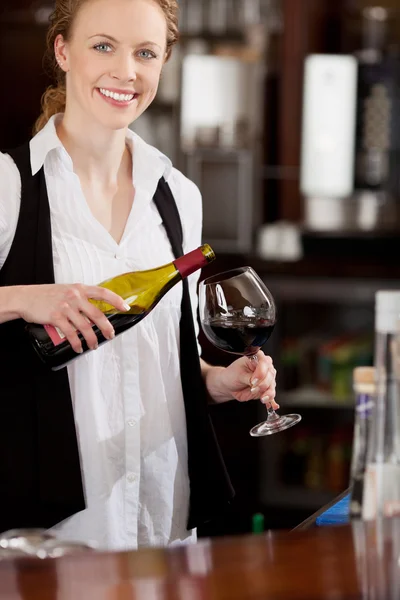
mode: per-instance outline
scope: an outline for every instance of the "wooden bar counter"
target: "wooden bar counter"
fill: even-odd
[[[204,600],[267,600],[362,599],[387,600],[400,598],[400,519],[393,519],[377,525],[356,524],[336,527],[315,528],[305,531],[279,532],[243,537],[199,541],[197,545],[164,549],[146,549],[135,552],[113,553],[90,552],[53,559],[42,560],[35,558],[1,559],[0,564],[0,600]]]

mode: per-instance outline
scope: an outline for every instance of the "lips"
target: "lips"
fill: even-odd
[[[96,88],[96,91],[100,98],[105,102],[111,107],[116,108],[122,110],[126,110],[132,107],[139,95],[135,91],[127,92],[123,90],[112,90],[108,88]]]
[[[106,88],[97,88],[100,94],[106,98],[112,99],[114,101],[123,103],[130,102],[135,99],[139,95],[135,92],[130,90],[118,90]]]

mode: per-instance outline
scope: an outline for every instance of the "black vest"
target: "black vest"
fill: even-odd
[[[0,531],[20,527],[49,527],[85,508],[79,456],[67,369],[54,372],[43,366],[32,350],[24,329],[25,321],[19,320],[0,324]],[[202,379],[187,281],[184,280],[180,328],[181,376],[186,415],[188,444],[188,466],[190,482],[190,506],[188,524],[189,529],[199,525],[221,513],[234,494],[215,436],[208,411],[205,386]],[[31,173],[29,144],[9,153],[19,168],[22,183],[21,206],[17,229],[10,252],[0,274],[0,286],[54,283],[50,212],[43,168],[33,177]],[[161,178],[153,199],[163,220],[175,257],[182,256],[182,229],[178,211],[168,184]]]

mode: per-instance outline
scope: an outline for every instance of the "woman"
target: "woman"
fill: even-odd
[[[114,333],[108,321],[87,299],[100,298],[125,311],[123,299],[95,284],[124,271],[152,268],[174,259],[170,241],[153,201],[162,177],[174,195],[182,224],[185,253],[201,244],[201,197],[196,187],[172,166],[168,159],[127,129],[154,100],[163,66],[177,38],[177,0],[57,0],[48,36],[48,50],[56,72],[57,86],[49,89],[43,97],[43,109],[26,157],[17,165],[9,154],[0,154],[0,335],[10,343],[0,353],[4,374],[0,389],[3,430],[0,467],[3,503],[0,527],[49,526],[60,538],[98,542],[102,548],[118,549],[193,540],[198,519],[189,517],[189,501],[194,514],[202,516],[202,485],[196,480],[196,468],[188,473],[187,397],[183,399],[179,357],[182,286],[176,286],[143,322],[98,349],[86,316],[111,339]],[[212,367],[201,361],[201,372],[210,401],[220,403],[234,398],[240,401],[260,398],[275,405],[275,372],[271,359],[260,352],[258,366],[242,357],[227,368]],[[32,357],[21,327],[25,321],[58,326],[78,353],[81,349],[77,331],[81,331],[92,350],[58,373],[49,372]],[[217,455],[210,436],[205,453],[200,459],[211,472]],[[197,277],[190,277],[190,298],[195,311]]]

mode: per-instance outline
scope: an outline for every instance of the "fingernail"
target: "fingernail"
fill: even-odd
[[[259,388],[257,387],[252,387],[250,391],[251,391],[252,394],[257,394],[259,392]]]
[[[92,348],[92,350],[97,350],[98,348],[98,344],[95,344]]]
[[[83,348],[82,347],[79,349],[75,351],[79,354],[82,354],[83,352]]]
[[[252,387],[258,386],[257,385],[259,381],[259,379],[257,378],[255,378],[250,382]]]
[[[261,402],[265,404],[269,403],[270,399],[269,400],[269,396],[264,396],[261,400]]]
[[[115,332],[114,330],[110,332],[108,336],[109,341],[110,340],[114,338],[115,336]]]
[[[124,304],[124,309],[127,311],[131,310],[129,309],[131,308],[129,304],[125,303]]]

